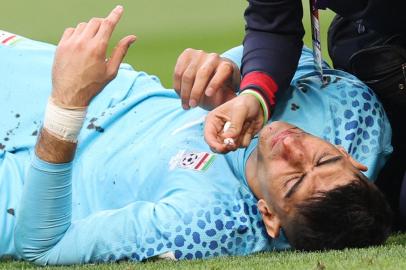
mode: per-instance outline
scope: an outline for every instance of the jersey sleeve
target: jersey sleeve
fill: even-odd
[[[72,207],[72,192],[71,181],[72,163],[62,164],[54,164],[46,163],[35,156],[26,178],[20,209],[17,215],[17,222],[15,230],[15,244],[17,252],[25,259],[41,265],[63,265],[115,261],[124,259],[138,261],[166,253],[170,258],[177,259],[186,257],[189,245],[186,240],[185,227],[190,222],[188,218],[193,213],[185,213],[179,205],[181,195],[185,206],[187,198],[182,196],[182,190],[158,202],[144,201],[135,201],[122,208],[118,209],[99,211],[79,220],[71,221]],[[193,257],[204,257],[203,250],[193,252]],[[203,241],[204,237],[194,235],[194,242]],[[193,231],[189,228],[191,238]]]
[[[235,47],[228,50],[221,55],[221,56],[230,60],[235,63],[238,67],[240,70],[241,68],[241,64],[243,52],[243,46],[241,45],[236,47]]]
[[[263,95],[269,106],[273,106],[275,102],[275,94],[278,89],[286,89],[289,85],[297,66],[300,56],[303,44],[302,40],[304,33],[302,22],[302,17],[303,13],[301,0],[250,0],[249,5],[245,12],[246,26],[246,35],[244,41],[244,49],[242,61],[242,73],[243,79],[241,83],[240,89],[255,89]]]
[[[211,192],[202,192],[201,187],[194,191],[175,186],[164,198],[157,201],[135,201],[122,208],[95,212],[85,218],[72,221],[72,189],[71,185],[72,163],[62,164],[49,164],[34,156],[31,166],[28,170],[17,218],[14,236],[16,250],[21,257],[40,265],[62,265],[105,262],[124,260],[141,261],[152,257],[163,256],[175,259],[199,259],[227,255],[245,255],[257,251],[273,249],[267,236],[252,194],[248,192],[237,196],[232,196],[223,191]]]

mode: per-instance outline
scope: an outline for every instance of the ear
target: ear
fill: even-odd
[[[361,171],[365,172],[366,171],[368,170],[368,167],[360,163],[356,160],[341,146],[336,146],[337,149],[349,160],[352,165]]]
[[[260,198],[257,205],[260,212],[262,216],[265,227],[269,236],[273,238],[278,238],[281,227],[281,223],[280,220],[275,211],[273,211],[272,207],[267,204],[265,200],[261,199]]]

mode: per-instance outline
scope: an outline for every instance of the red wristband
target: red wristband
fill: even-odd
[[[248,89],[256,90],[261,93],[264,97],[266,102],[269,107],[269,112],[275,104],[275,94],[278,90],[278,86],[272,78],[272,77],[262,72],[254,71],[256,72],[251,72],[245,75],[241,83],[240,87],[241,91]]]

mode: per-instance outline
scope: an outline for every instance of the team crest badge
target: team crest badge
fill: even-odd
[[[0,30],[0,45],[9,46],[10,46],[17,42],[20,38],[19,36],[11,33],[9,33],[5,31]]]
[[[206,171],[210,166],[214,160],[216,155],[205,152],[189,152],[182,150],[184,151],[180,151],[177,155],[172,158],[169,164],[170,166],[170,170],[172,170],[176,168],[188,169],[198,171]]]

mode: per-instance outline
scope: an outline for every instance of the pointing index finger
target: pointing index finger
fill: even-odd
[[[123,6],[119,5],[115,7],[106,18],[107,19],[109,19],[116,24],[117,24],[120,19],[123,12]]]
[[[112,10],[108,16],[104,19],[98,32],[97,37],[105,41],[109,40],[114,30],[122,15],[123,11],[123,7],[119,5]]]

